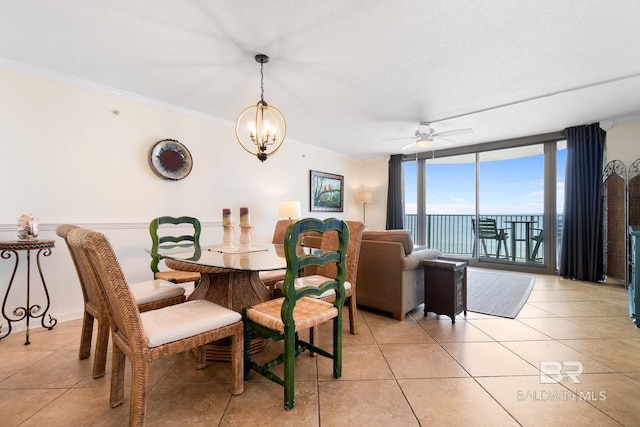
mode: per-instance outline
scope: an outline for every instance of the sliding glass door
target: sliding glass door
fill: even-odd
[[[495,267],[525,271],[529,270],[555,272],[561,234],[565,147],[557,140],[503,147],[498,143],[487,144],[484,150],[469,148],[466,153],[463,148],[415,156],[404,163],[405,195],[405,228],[409,229],[416,244],[441,250],[444,254],[469,259],[471,265],[488,263]]]
[[[484,227],[478,235],[483,250],[477,251],[478,258],[491,258],[510,262],[527,263],[539,263],[543,261],[544,211],[544,146],[541,144],[489,151],[479,153],[478,174],[479,191],[478,220]]]

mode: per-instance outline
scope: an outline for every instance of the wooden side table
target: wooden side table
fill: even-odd
[[[455,323],[455,316],[462,312],[466,315],[467,305],[467,278],[466,269],[469,261],[450,258],[441,258],[433,260],[423,260],[425,278],[424,283],[425,304],[424,313],[425,317],[429,311],[437,314],[446,315],[452,319],[452,323]]]
[[[41,322],[42,326],[50,330],[57,324],[57,320],[49,314],[46,325],[45,322],[45,316],[50,306],[50,300],[49,295],[41,268],[41,255],[48,256],[51,254],[51,249],[55,244],[54,240],[27,240],[23,241],[10,241],[0,242],[0,257],[4,259],[9,259],[13,254],[15,257],[15,265],[2,304],[2,317],[8,321],[8,329],[5,334],[0,335],[0,340],[8,336],[11,332],[13,323],[26,319],[26,337],[25,346],[30,344],[29,337],[30,329],[29,322],[30,318],[41,318]],[[10,318],[6,311],[7,299],[13,285],[19,262],[19,256],[18,251],[26,251],[27,265],[26,271],[27,273],[27,297],[26,306],[22,307],[16,307],[12,312],[13,318]],[[31,304],[30,298],[31,278],[31,250],[37,250],[36,258],[37,266],[46,297],[46,305],[42,312],[42,306],[38,304]],[[0,334],[2,331],[2,326],[0,323]]]

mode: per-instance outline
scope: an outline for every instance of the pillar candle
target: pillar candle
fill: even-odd
[[[225,208],[224,207],[222,211],[223,213],[223,226],[227,226],[231,225],[231,209]]]
[[[247,207],[240,207],[240,225],[248,226],[250,225],[250,221],[249,208]]]

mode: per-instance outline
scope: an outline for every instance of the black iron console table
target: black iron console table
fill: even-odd
[[[45,317],[50,305],[50,299],[42,271],[40,261],[41,255],[48,256],[51,254],[51,249],[55,244],[54,240],[27,240],[23,241],[10,241],[0,242],[0,257],[4,259],[9,259],[13,254],[15,257],[15,265],[2,304],[2,317],[8,321],[8,330],[2,335],[2,325],[0,325],[0,340],[8,336],[11,332],[12,328],[12,324],[26,318],[26,338],[25,345],[30,344],[29,337],[30,329],[29,322],[30,318],[41,318],[41,322],[42,326],[50,330],[56,325],[57,320],[49,314],[45,325]],[[6,307],[8,296],[12,288],[19,262],[19,256],[18,251],[26,251],[27,265],[26,271],[27,273],[27,297],[26,306],[22,307],[16,307],[11,314],[15,317],[11,319],[6,312]],[[36,258],[37,266],[46,297],[46,305],[43,311],[41,305],[37,304],[31,305],[30,297],[31,279],[31,250],[37,250]]]

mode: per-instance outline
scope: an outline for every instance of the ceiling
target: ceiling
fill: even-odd
[[[82,0],[9,0],[0,2],[0,66],[22,66],[46,74],[105,87],[233,123],[240,112],[260,99],[260,65],[253,60],[256,53],[268,54],[271,59],[264,69],[264,99],[285,113],[288,139],[368,160],[399,152],[410,140],[381,141],[385,139],[413,136],[420,122],[428,122],[437,132],[473,127],[474,133],[452,137],[454,144],[465,145],[556,131],[571,126],[613,119],[617,121],[640,114],[640,26],[640,2],[633,0],[606,2],[599,0],[483,0],[396,0],[392,1],[298,0],[263,1],[145,0],[86,1]]]

